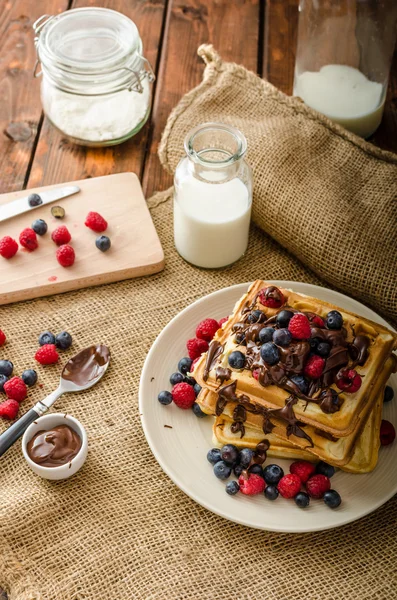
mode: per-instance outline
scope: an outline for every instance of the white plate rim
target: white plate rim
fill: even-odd
[[[163,460],[161,454],[156,451],[156,444],[151,435],[150,428],[146,423],[144,394],[145,382],[149,380],[150,363],[156,351],[157,346],[163,338],[167,336],[169,331],[181,316],[206,300],[222,293],[236,289],[241,288],[241,296],[253,282],[247,282],[225,287],[203,296],[187,306],[172,318],[155,339],[146,357],[142,370],[139,384],[138,403],[141,422],[145,437],[152,453],[162,469],[178,488],[198,504],[213,513],[231,522],[258,530],[283,533],[305,533],[325,531],[343,526],[356,521],[372,513],[382,506],[397,493],[397,483],[377,502],[367,510],[363,510],[356,516],[342,518],[337,524],[322,525],[305,528],[298,527],[293,529],[289,528],[265,526],[251,521],[246,518],[240,518],[231,517],[224,511],[192,494],[188,487],[178,475],[177,471],[170,467],[168,463]],[[310,283],[285,280],[269,280],[268,283],[282,288],[294,290],[294,285],[309,287],[313,291],[312,296],[316,297],[316,290],[326,290],[342,299],[341,308],[345,299],[356,302],[357,308],[363,307],[365,311],[371,311],[373,320],[387,327],[392,331],[397,331],[372,309],[358,301],[340,292]]]

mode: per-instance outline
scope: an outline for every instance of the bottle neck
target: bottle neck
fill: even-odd
[[[242,159],[237,160],[231,164],[225,165],[217,163],[213,163],[209,165],[205,165],[195,162],[189,155],[189,171],[197,178],[206,182],[216,184],[225,182],[236,177],[239,171]]]

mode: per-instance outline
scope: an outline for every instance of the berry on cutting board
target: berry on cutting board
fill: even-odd
[[[32,230],[38,235],[42,236],[47,232],[48,228],[48,226],[46,222],[42,219],[36,219],[32,224]]]
[[[43,202],[43,201],[40,195],[36,193],[31,193],[28,197],[28,202],[30,207],[35,207],[40,206]]]
[[[34,251],[38,246],[37,237],[35,231],[31,228],[26,228],[19,234],[19,241],[21,245],[30,251]]]
[[[4,258],[9,259],[13,257],[17,253],[18,249],[18,244],[14,239],[9,236],[4,236],[0,241],[0,255]]]
[[[36,351],[35,356],[36,361],[43,365],[47,365],[56,363],[59,359],[59,355],[54,344],[47,344],[42,346]]]
[[[73,248],[69,245],[66,244],[59,247],[56,253],[56,257],[59,264],[64,267],[69,267],[73,265],[75,261],[75,253]]]
[[[59,219],[63,219],[65,215],[65,211],[63,207],[59,206],[53,206],[51,209],[51,213],[53,217]]]
[[[111,246],[111,241],[108,236],[102,235],[98,237],[97,237],[95,242],[96,246],[101,252],[105,252],[109,250]]]
[[[102,233],[107,229],[108,225],[107,221],[98,213],[93,211],[90,211],[87,216],[85,221],[85,225],[89,228],[98,233]]]
[[[65,244],[67,244],[72,240],[71,235],[69,231],[65,225],[61,225],[54,230],[51,235],[51,239],[59,246],[61,246]]]

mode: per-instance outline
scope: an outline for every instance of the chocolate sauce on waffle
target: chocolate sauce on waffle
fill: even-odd
[[[215,366],[216,362],[220,356],[223,352],[223,347],[217,340],[213,340],[210,344],[207,352],[205,365],[203,373],[203,377],[204,381],[207,381],[209,374],[210,370]]]

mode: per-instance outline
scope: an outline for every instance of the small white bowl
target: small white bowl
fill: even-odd
[[[35,422],[30,425],[25,432],[22,439],[22,451],[25,459],[32,471],[41,477],[50,480],[60,480],[68,478],[75,474],[83,465],[86,459],[88,451],[88,443],[86,431],[79,421],[73,417],[62,413],[52,413],[38,418]],[[28,442],[32,439],[37,432],[49,430],[58,425],[67,425],[75,431],[79,436],[82,442],[81,448],[75,457],[67,464],[54,467],[46,467],[38,464],[31,460],[28,454],[27,449]]]

